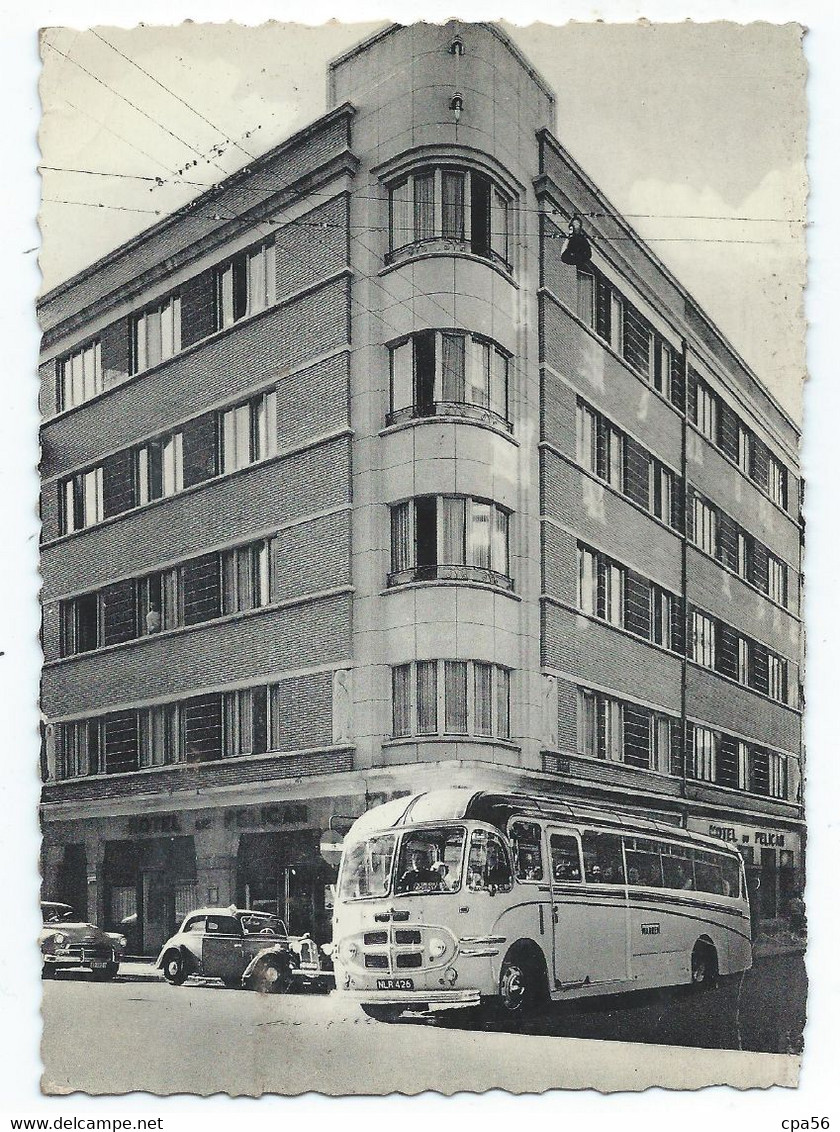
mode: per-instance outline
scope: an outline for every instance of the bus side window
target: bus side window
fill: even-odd
[[[690,890],[694,888],[692,850],[683,846],[675,845],[663,845],[662,850],[662,863],[665,887],[676,890]]]
[[[529,881],[541,881],[544,877],[544,871],[542,855],[542,829],[537,823],[517,821],[511,824],[509,835],[513,846],[516,877],[520,880]]]
[[[495,834],[480,829],[473,832],[471,841],[467,872],[468,888],[472,891],[509,892],[512,887],[512,873],[505,846]]]
[[[600,833],[585,831],[582,837],[585,879],[588,883],[611,884],[624,884],[624,873],[621,840],[616,834]]]
[[[632,886],[643,886],[662,887],[662,870],[659,844],[644,838],[625,837],[625,850],[628,884]]]
[[[578,882],[582,879],[577,838],[567,835],[551,834],[550,841],[550,846],[553,880],[560,882],[574,881]]]

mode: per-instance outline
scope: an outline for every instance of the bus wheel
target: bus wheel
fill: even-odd
[[[375,1020],[387,1023],[396,1021],[403,1014],[403,1008],[398,1006],[381,1004],[362,1004],[362,1011],[369,1017]]]
[[[716,984],[718,975],[718,968],[717,955],[714,947],[710,942],[698,941],[693,950],[691,961],[691,985],[697,989],[706,989]]]
[[[508,954],[502,966],[499,983],[499,1012],[502,1017],[522,1017],[535,1009],[543,996],[545,989],[545,978],[536,959],[522,951]]]

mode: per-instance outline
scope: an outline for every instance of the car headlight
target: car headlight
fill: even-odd
[[[116,941],[117,945],[120,949],[127,947],[128,942],[125,936],[119,936]]]
[[[52,938],[55,945],[60,946],[64,945],[67,941],[68,937],[64,934],[58,931]]]
[[[437,937],[432,937],[429,942],[429,954],[432,959],[440,958],[445,952],[447,948],[446,942],[444,940]]]

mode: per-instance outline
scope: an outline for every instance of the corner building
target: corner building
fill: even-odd
[[[131,927],[133,949],[152,953],[191,905],[233,901],[279,910],[294,928],[329,938],[334,869],[319,854],[319,838],[385,798],[435,785],[481,781],[634,810],[736,842],[746,857],[761,919],[777,919],[802,886],[800,533],[797,427],[677,282],[554,138],[554,95],[505,34],[491,24],[389,27],[330,64],[328,113],[212,190],[43,297],[43,867],[45,896],[71,901],[106,927]],[[594,257],[583,269],[560,260],[571,215],[584,215]]]

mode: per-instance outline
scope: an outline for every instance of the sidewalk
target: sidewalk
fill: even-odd
[[[155,958],[130,957],[120,962],[118,977],[126,981],[162,981],[163,977],[162,971],[154,966]]]
[[[807,941],[805,937],[791,932],[782,932],[770,935],[759,934],[753,942],[753,955],[756,959],[761,958],[787,955],[804,954],[807,946]]]

